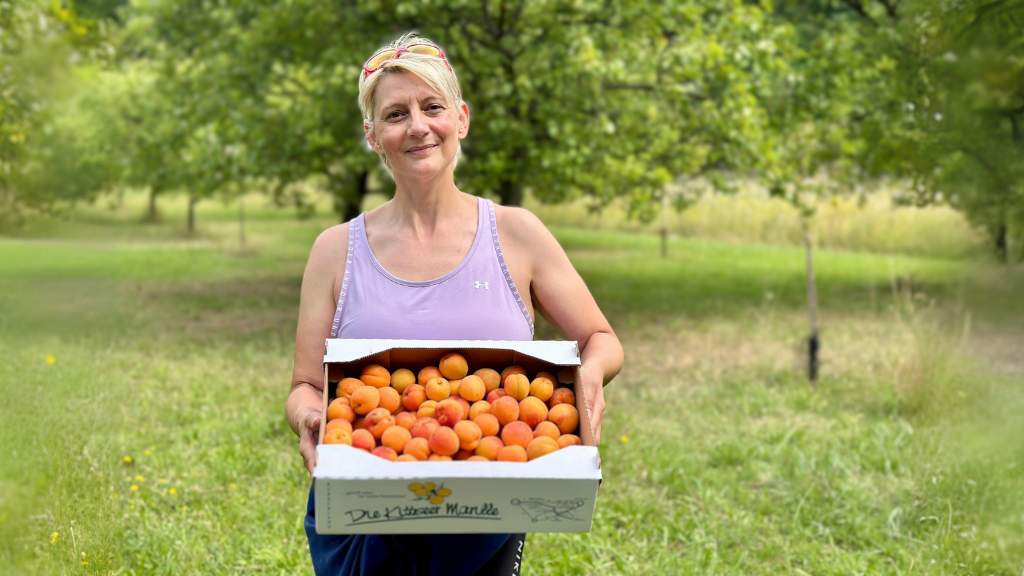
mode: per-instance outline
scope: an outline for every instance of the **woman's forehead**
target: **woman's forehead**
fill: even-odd
[[[389,73],[377,83],[378,101],[381,108],[391,105],[425,100],[431,98],[439,98],[444,100],[444,95],[433,88],[421,78],[415,74],[408,72]]]

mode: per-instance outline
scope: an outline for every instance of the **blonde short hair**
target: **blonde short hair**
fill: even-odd
[[[385,75],[393,73],[413,73],[433,89],[442,94],[449,105],[458,106],[462,101],[461,89],[455,74],[440,57],[406,52],[398,58],[384,62],[374,73],[364,77],[364,71],[360,71],[358,102],[365,122],[369,124],[371,130],[376,134],[376,124],[373,115],[378,100],[376,92],[377,85]],[[440,48],[437,44],[414,33],[407,33],[377,51],[402,47],[418,44],[428,44]],[[386,169],[393,177],[393,171],[385,155],[379,154]],[[461,144],[459,144],[455,160],[456,167],[461,156]]]

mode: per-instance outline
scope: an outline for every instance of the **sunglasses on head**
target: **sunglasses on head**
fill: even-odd
[[[438,57],[443,60],[450,71],[452,70],[442,50],[436,46],[428,44],[415,44],[408,46],[404,46],[396,48],[388,48],[380,51],[367,60],[363,67],[364,72],[363,77],[364,79],[377,70],[385,63],[390,60],[399,58],[401,54],[407,52],[416,54],[420,54]]]

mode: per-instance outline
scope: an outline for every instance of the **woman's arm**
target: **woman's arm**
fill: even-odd
[[[325,339],[329,337],[337,304],[337,279],[343,276],[348,242],[348,223],[327,230],[318,237],[311,251],[304,274],[302,283],[291,388],[285,406],[286,417],[290,427],[300,438],[299,450],[310,473],[315,462],[315,449],[321,422],[323,383],[323,356]]]
[[[583,280],[575,270],[561,246],[538,218],[527,210],[508,208],[502,210],[504,224],[498,231],[511,241],[516,267],[527,272],[534,309],[550,322],[565,339],[578,341],[581,351],[581,377],[595,442],[599,444],[601,428],[605,407],[603,387],[613,379],[622,368],[624,358],[621,344]]]

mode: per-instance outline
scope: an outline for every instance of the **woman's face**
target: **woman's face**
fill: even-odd
[[[364,126],[369,144],[376,152],[385,154],[395,174],[419,180],[429,179],[450,168],[455,160],[459,140],[465,137],[468,131],[469,119],[468,107],[462,102],[457,105],[447,102],[442,94],[434,90],[414,73],[390,73],[380,80],[376,87],[378,100],[374,116],[376,131]]]

